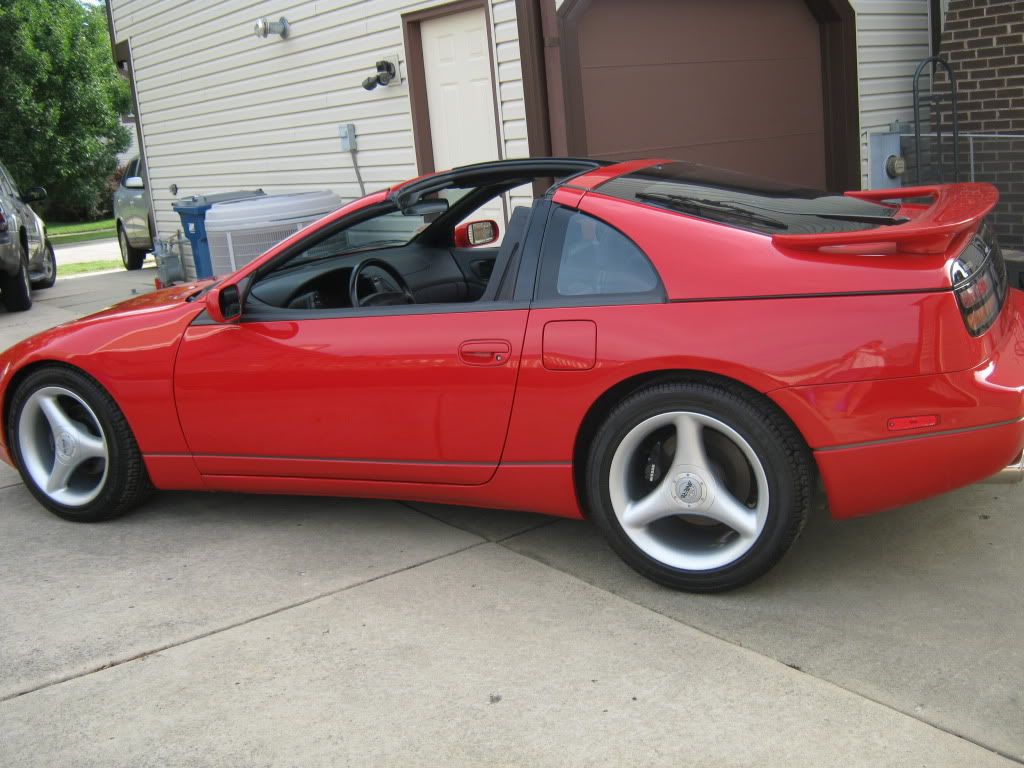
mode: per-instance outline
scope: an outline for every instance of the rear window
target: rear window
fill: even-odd
[[[861,230],[902,223],[906,220],[896,216],[897,208],[813,189],[805,188],[693,163],[676,162],[652,166],[610,180],[597,188],[600,193],[622,199],[671,210],[743,229],[769,234],[784,232],[791,234],[808,234]]]

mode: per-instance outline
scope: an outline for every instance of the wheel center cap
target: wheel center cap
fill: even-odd
[[[688,509],[695,509],[703,506],[708,502],[710,494],[709,484],[698,474],[694,472],[684,471],[676,475],[671,486],[673,499],[682,506]]]
[[[78,450],[78,440],[73,434],[67,431],[62,431],[55,437],[55,445],[57,458],[64,463],[67,463],[74,458]]]

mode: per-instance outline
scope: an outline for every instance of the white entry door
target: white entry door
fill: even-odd
[[[434,165],[435,170],[440,171],[463,165],[500,159],[495,118],[495,104],[485,11],[481,8],[423,21],[420,26]],[[493,218],[500,222],[505,221],[500,200],[490,203],[473,215],[474,219]]]

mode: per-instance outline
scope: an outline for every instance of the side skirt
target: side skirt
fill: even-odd
[[[253,493],[389,499],[443,503],[539,513],[574,519],[584,518],[575,494],[571,463],[512,464],[499,466],[491,480],[483,485],[468,485],[299,477],[261,476],[199,473],[190,455],[147,455],[145,460],[153,485],[162,490],[199,490]]]

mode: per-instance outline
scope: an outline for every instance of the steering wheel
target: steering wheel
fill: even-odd
[[[352,270],[349,281],[349,296],[352,307],[360,307],[416,303],[415,299],[407,283],[401,275],[393,266],[378,258],[368,258],[359,262]],[[372,267],[384,272],[391,281],[391,285],[385,278],[369,278],[375,288],[375,292],[361,298],[359,294],[359,281],[365,271]]]

